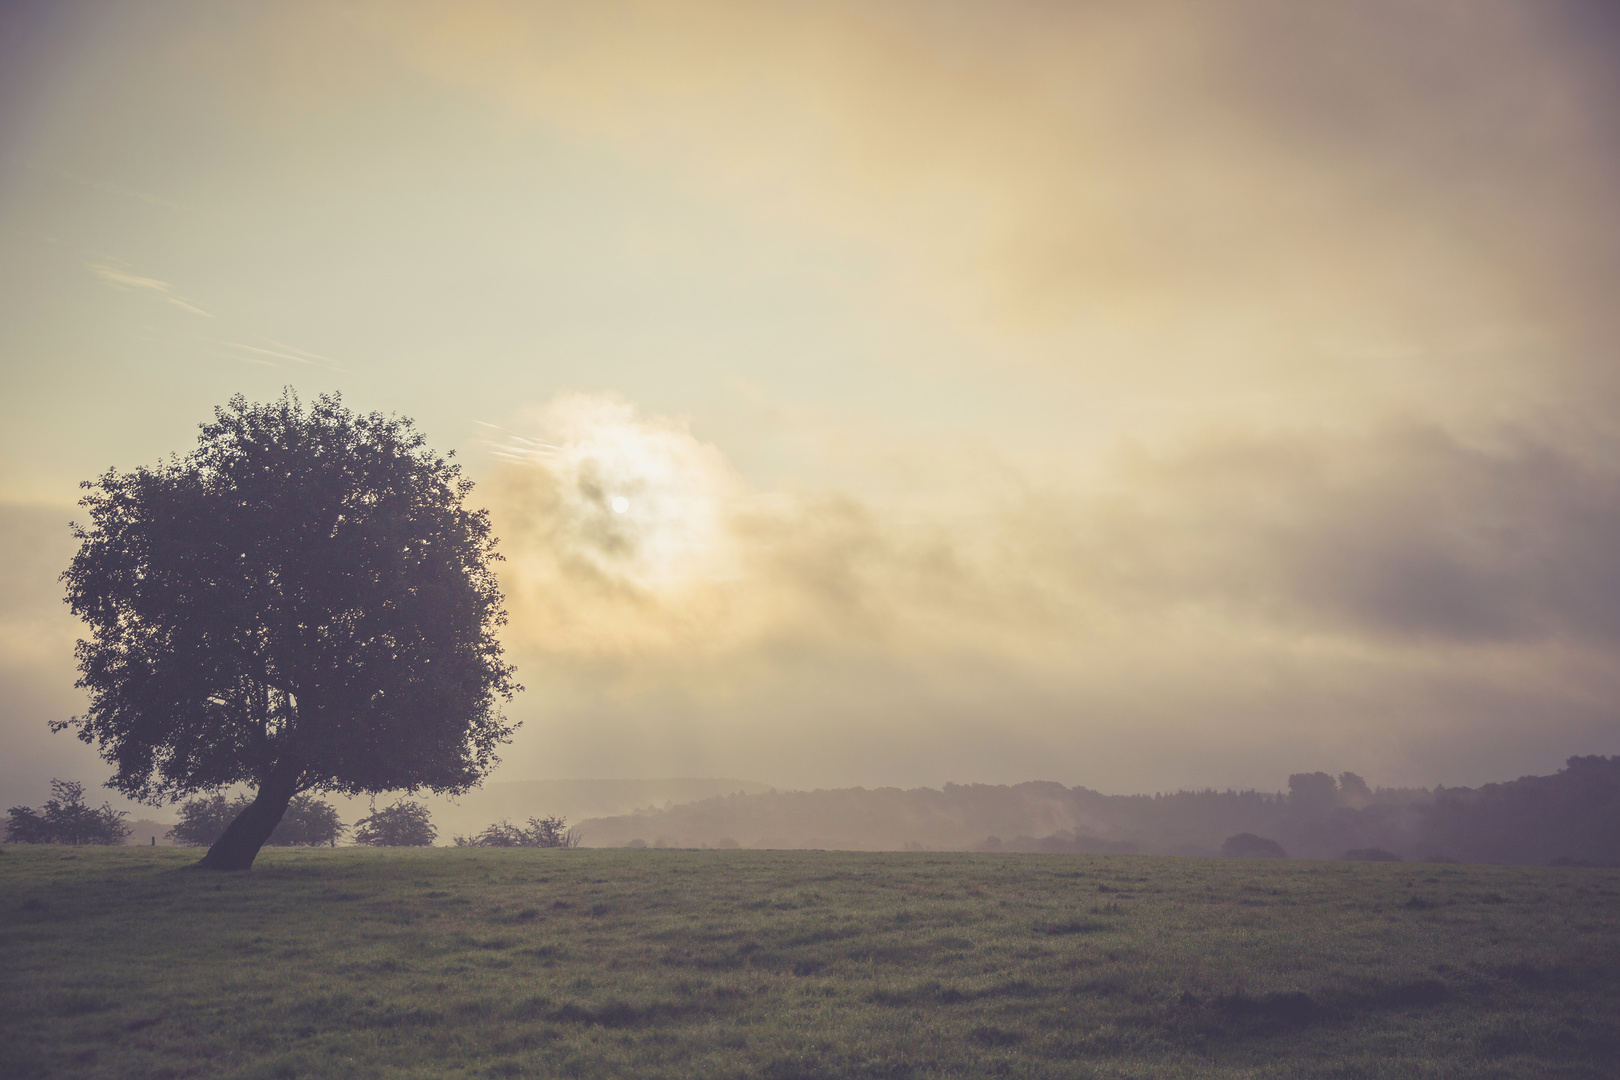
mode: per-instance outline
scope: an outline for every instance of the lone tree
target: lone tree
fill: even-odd
[[[185,457],[83,483],[90,524],[73,526],[81,548],[63,577],[71,610],[90,624],[91,638],[78,643],[79,686],[91,695],[87,714],[51,724],[54,731],[72,727],[118,769],[109,784],[134,799],[154,803],[246,782],[257,791],[197,865],[217,869],[248,869],[296,796],[311,791],[369,794],[404,788],[459,794],[476,785],[496,762],[495,750],[513,731],[498,709],[519,690],[495,633],[506,619],[491,563],[499,559],[486,512],[462,505],[472,487],[456,466],[428,450],[408,419],[351,413],[336,395],[318,397],[307,409],[289,389],[278,401],[251,405],[239,395],[202,427],[198,447]]]

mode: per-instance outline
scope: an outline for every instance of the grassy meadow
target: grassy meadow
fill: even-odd
[[[12,846],[0,853],[0,1077],[773,1077],[1613,1077],[1620,1074],[1620,870],[1061,855],[627,850],[265,850],[251,874],[186,871],[198,852],[163,848],[82,849]]]

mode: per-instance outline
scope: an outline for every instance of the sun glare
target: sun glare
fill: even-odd
[[[511,436],[498,455],[506,460],[540,470],[546,477],[544,502],[549,545],[566,561],[584,562],[608,580],[661,591],[726,574],[727,557],[722,507],[734,493],[735,479],[717,450],[696,440],[679,422],[639,416],[633,406],[609,396],[564,393],[533,417],[539,438]]]

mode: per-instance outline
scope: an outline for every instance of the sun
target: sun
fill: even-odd
[[[694,438],[681,421],[639,415],[634,406],[610,395],[562,394],[534,416],[535,437],[511,437],[498,455],[510,462],[538,470],[545,478],[546,543],[564,563],[589,565],[602,580],[660,592],[727,575],[728,545],[725,508],[740,490],[737,478],[717,449]]]

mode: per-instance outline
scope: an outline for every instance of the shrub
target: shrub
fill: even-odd
[[[282,819],[272,832],[266,843],[271,846],[334,846],[346,828],[341,822],[335,807],[310,795],[299,795],[292,798]]]
[[[27,806],[16,806],[8,809],[7,838],[9,842],[34,844],[52,842],[50,828],[43,817]]]
[[[369,846],[430,846],[437,837],[437,828],[431,824],[428,808],[424,804],[409,800],[400,800],[385,808],[377,809],[356,823],[353,837],[356,843]]]
[[[504,819],[487,827],[482,832],[471,837],[455,836],[454,843],[458,846],[570,848],[579,846],[580,839],[575,830],[566,828],[565,818],[557,816],[542,818],[528,818],[528,827],[514,826]]]

